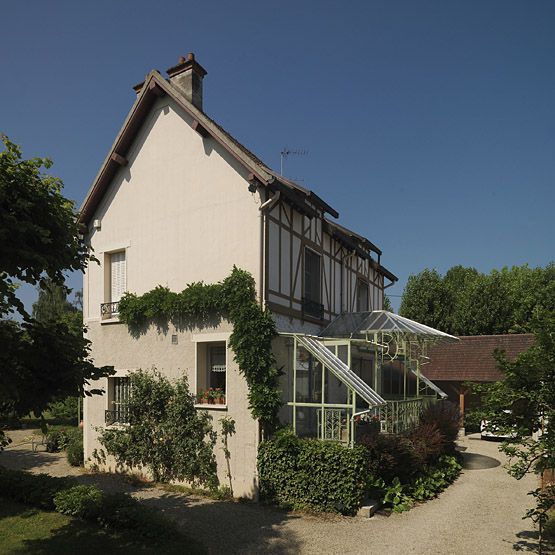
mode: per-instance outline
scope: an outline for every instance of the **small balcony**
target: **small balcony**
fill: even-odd
[[[302,297],[302,310],[305,315],[313,317],[321,320],[324,316],[324,305],[315,301]]]
[[[109,302],[107,303],[102,303],[100,307],[101,309],[101,319],[103,320],[115,318],[119,315],[119,302]]]

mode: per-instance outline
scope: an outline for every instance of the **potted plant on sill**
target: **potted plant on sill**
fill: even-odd
[[[225,393],[221,388],[217,388],[213,391],[215,392],[215,396],[214,396],[216,405],[217,404],[224,405],[226,404],[226,400]]]

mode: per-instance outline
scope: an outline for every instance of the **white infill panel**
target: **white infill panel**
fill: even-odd
[[[321,343],[316,339],[307,336],[297,335],[297,341],[304,347],[326,367],[342,382],[364,400],[371,407],[385,405],[386,401],[358,376],[340,359]]]
[[[430,388],[433,390],[443,399],[447,398],[448,396],[445,392],[430,380],[421,373],[418,377],[418,373],[413,369],[409,370],[422,381]]]

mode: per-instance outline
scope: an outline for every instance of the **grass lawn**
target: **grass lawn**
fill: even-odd
[[[196,554],[207,553],[200,544],[182,536],[156,542],[145,540],[139,540],[131,533],[122,534],[111,530],[102,529],[96,526],[58,513],[39,510],[4,498],[0,498],[0,555],[17,554],[39,555],[74,553],[81,555],[118,554],[133,554],[137,553],[154,554]]]

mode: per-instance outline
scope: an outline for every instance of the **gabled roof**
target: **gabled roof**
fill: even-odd
[[[89,222],[103,195],[119,167],[127,163],[126,156],[135,136],[157,98],[167,95],[193,118],[193,128],[203,136],[209,136],[215,140],[250,172],[249,178],[263,186],[267,186],[275,190],[279,190],[292,202],[311,217],[316,215],[315,207],[336,217],[340,214],[313,192],[304,188],[292,181],[279,176],[243,145],[204,113],[188,101],[178,89],[168,82],[156,71],[152,71],[147,77],[137,98],[86,196],[80,211],[80,221],[85,224]]]
[[[459,337],[460,341],[453,344],[442,344],[434,345],[429,351],[430,362],[423,367],[423,371],[429,379],[451,381],[495,381],[500,379],[504,376],[497,367],[493,354],[495,349],[504,350],[510,360],[514,360],[516,356],[530,348],[534,342],[534,336],[530,334],[507,334],[505,335],[466,336]]]
[[[153,70],[147,76],[144,82],[134,87],[139,93],[110,150],[91,186],[80,209],[79,221],[87,226],[118,169],[127,164],[127,154],[136,135],[158,97],[169,95],[192,119],[192,126],[202,137],[210,137],[215,140],[249,172],[249,181],[280,193],[301,212],[311,218],[317,215],[319,211],[326,212],[335,218],[339,216],[338,212],[315,193],[280,175],[267,166],[255,155],[212,119],[186,99],[180,90],[164,79],[157,70]],[[381,255],[381,251],[367,239],[329,220],[324,220],[336,236],[342,236],[347,246],[364,257],[370,259],[369,250]],[[397,277],[375,261],[371,260],[375,268],[392,281],[397,281]]]

